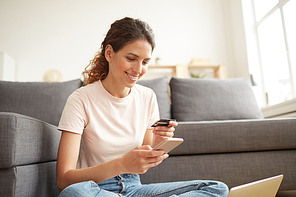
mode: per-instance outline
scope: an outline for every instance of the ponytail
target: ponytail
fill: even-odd
[[[83,85],[87,85],[99,80],[102,80],[106,78],[108,74],[109,70],[109,64],[104,55],[102,55],[102,52],[98,52],[95,56],[93,60],[91,60],[89,64],[85,69],[85,70],[82,74],[84,78],[84,82]]]

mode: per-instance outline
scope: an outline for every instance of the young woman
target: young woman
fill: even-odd
[[[159,114],[156,96],[152,90],[136,83],[147,71],[152,52],[155,45],[153,32],[146,22],[129,18],[124,18],[113,23],[102,44],[101,51],[97,54],[83,73],[85,86],[75,91],[68,99],[58,127],[62,132],[57,161],[57,184],[61,191],[60,196],[96,196],[100,197],[127,196],[227,196],[229,190],[225,184],[215,181],[193,181],[142,185],[138,174],[143,174],[152,167],[159,165],[169,155],[160,150],[151,149],[164,139],[172,137],[178,122],[171,121],[168,127],[160,126],[153,129],[149,127],[159,119]]]

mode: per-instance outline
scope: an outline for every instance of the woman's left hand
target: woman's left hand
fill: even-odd
[[[174,136],[175,127],[179,125],[178,124],[176,121],[170,121],[169,124],[169,126],[160,126],[154,127],[153,131],[154,135],[154,141],[156,144],[164,140],[164,139],[171,138]]]

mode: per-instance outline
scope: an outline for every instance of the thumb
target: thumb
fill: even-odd
[[[147,150],[152,150],[153,148],[149,145],[144,145],[140,147],[142,148],[140,149]]]

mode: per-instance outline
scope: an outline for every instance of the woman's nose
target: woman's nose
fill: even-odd
[[[137,73],[137,74],[141,74],[142,72],[142,67],[143,67],[142,63],[139,63],[136,65],[135,66],[133,69],[133,71]]]

